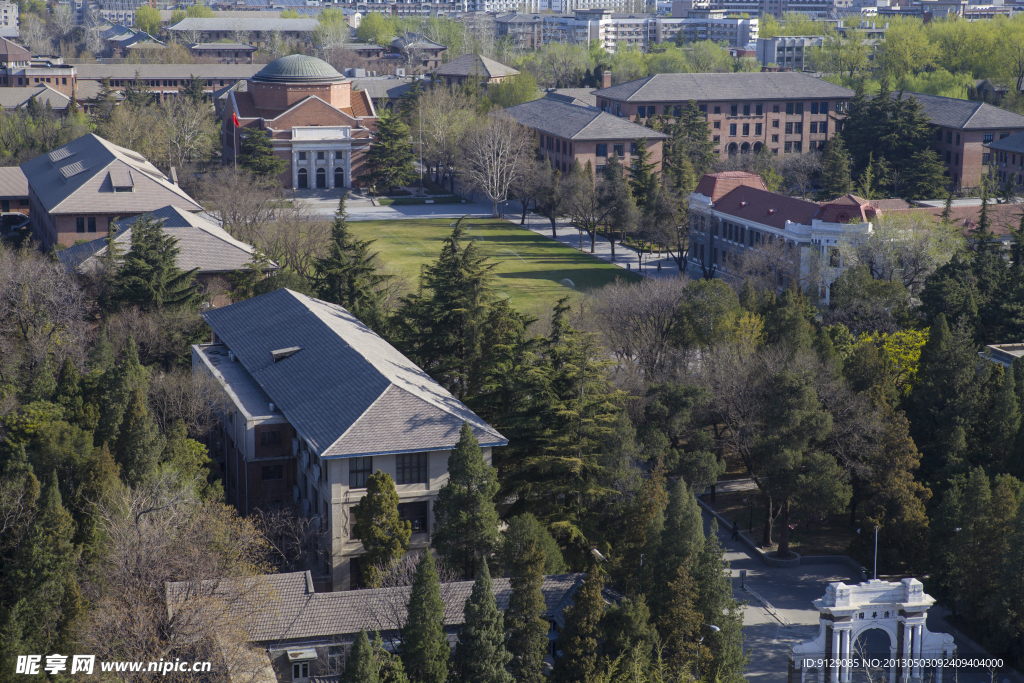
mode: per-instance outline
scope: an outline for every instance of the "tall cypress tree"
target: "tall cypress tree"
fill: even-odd
[[[512,676],[505,668],[512,658],[506,647],[502,613],[498,610],[493,590],[491,577],[486,563],[481,563],[477,573],[471,595],[464,607],[464,624],[460,632],[458,645],[455,652],[453,672],[453,683],[514,683]]]
[[[1015,388],[1015,380],[1012,370],[1004,371],[1000,368],[996,368],[998,375],[998,383],[994,386],[989,404],[986,434],[980,435],[983,439],[982,449],[983,455],[980,464],[995,471],[1008,471],[1009,459],[1013,451],[1016,438],[1021,426],[1021,418]]]
[[[412,182],[416,179],[416,173],[413,166],[414,156],[410,140],[409,126],[404,123],[398,114],[388,109],[381,111],[378,119],[376,137],[366,157],[368,172],[359,177],[374,189],[381,187],[389,189]]]
[[[445,609],[440,593],[440,584],[433,557],[429,550],[424,550],[418,562],[409,600],[406,623],[401,630],[401,653],[405,671],[411,680],[421,683],[444,683],[448,675],[448,666],[450,650],[444,628]]]
[[[340,678],[340,683],[380,683],[378,664],[374,657],[373,648],[365,630],[361,630],[354,642],[346,662],[344,672]]]
[[[822,159],[822,169],[820,183],[821,189],[820,198],[826,200],[837,198],[849,194],[852,190],[852,182],[850,168],[849,154],[840,135],[836,135],[827,143]]]
[[[650,161],[651,154],[647,147],[647,138],[641,138],[636,143],[637,149],[632,158],[632,163],[629,169],[630,178],[629,182],[632,193],[638,208],[642,210],[647,208],[648,204],[653,201],[658,189],[658,179],[655,170],[655,164]]]
[[[352,509],[352,514],[358,529],[359,536],[366,553],[364,557],[363,578],[368,586],[374,587],[378,586],[380,570],[403,556],[408,550],[411,533],[411,525],[409,521],[400,519],[398,511],[399,497],[393,481],[390,475],[379,470],[367,479],[367,491],[363,498]]]
[[[517,683],[540,683],[544,681],[544,659],[547,655],[548,641],[548,624],[545,618],[545,601],[542,593],[544,558],[535,541],[531,541],[511,568],[509,606],[504,615],[504,621],[508,636],[508,649],[512,657],[508,667]]]
[[[177,267],[177,258],[180,252],[176,238],[163,232],[163,222],[144,217],[137,220],[132,226],[131,249],[123,258],[109,302],[114,307],[137,306],[146,311],[168,308],[188,307],[198,305],[200,298],[194,286],[194,279],[198,268],[185,272]]]
[[[697,178],[708,172],[717,159],[713,150],[715,145],[712,139],[710,129],[705,115],[701,113],[695,101],[690,100],[677,119],[673,129],[673,144],[681,146],[689,158],[695,174]]]
[[[613,207],[607,218],[608,239],[611,246],[611,260],[615,261],[615,251],[616,233],[624,237],[635,231],[640,219],[640,213],[635,200],[630,182],[626,177],[618,157],[614,155],[608,159],[603,180],[600,186],[601,194]]]
[[[148,409],[146,398],[140,387],[136,387],[125,411],[114,451],[116,461],[120,467],[125,482],[134,485],[141,483],[154,473],[157,465],[164,451],[165,439],[160,433]]]
[[[380,287],[394,276],[378,272],[376,263],[379,252],[370,252],[375,240],[359,240],[351,232],[347,223],[347,216],[344,195],[340,200],[331,229],[331,241],[328,252],[324,257],[315,260],[314,287],[319,298],[342,306],[375,331],[382,333],[386,326],[386,316],[383,306],[383,294]]]
[[[701,615],[703,622],[718,626],[720,630],[713,635],[713,647],[709,648],[711,656],[710,661],[702,660],[702,677],[706,671],[706,679],[726,683],[740,683],[745,680],[744,673],[748,659],[743,648],[744,639],[742,605],[735,599],[729,572],[729,564],[724,558],[724,550],[718,538],[718,524],[713,519],[709,531],[693,565],[692,575],[698,589],[694,607]]]
[[[564,656],[557,660],[553,677],[558,681],[566,683],[589,683],[594,677],[597,670],[598,647],[601,636],[600,624],[605,612],[606,604],[602,595],[604,585],[599,568],[592,564],[583,583],[573,596],[573,605],[565,610],[565,626],[560,636],[558,644]]]
[[[124,357],[119,365],[107,367],[100,379],[99,414],[99,423],[94,436],[95,446],[101,446],[106,442],[112,447],[117,440],[125,412],[136,389],[140,389],[144,395],[148,393],[149,381],[148,370],[139,362],[138,349],[134,340],[130,337],[126,346]]]
[[[660,541],[658,555],[654,560],[658,566],[656,580],[663,587],[673,580],[676,569],[680,564],[689,564],[694,561],[704,542],[703,522],[698,504],[691,488],[684,480],[680,479],[671,492],[664,516],[664,525]]]
[[[462,244],[466,231],[460,218],[443,246],[437,261],[423,269],[419,292],[405,298],[400,314],[402,325],[400,333],[403,349],[414,361],[443,386],[462,399],[473,393],[474,368],[479,366],[483,328],[493,295],[491,291],[492,271],[497,265],[480,252],[475,243]]]
[[[498,515],[493,501],[499,487],[496,470],[484,460],[482,452],[469,424],[464,422],[459,441],[448,460],[449,481],[440,490],[434,503],[435,525],[431,543],[451,567],[461,567],[468,577],[479,567],[486,564],[485,559],[494,548],[498,537]]]

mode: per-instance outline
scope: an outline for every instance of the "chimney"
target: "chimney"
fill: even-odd
[[[611,79],[611,71],[603,71],[602,80],[602,88],[610,88],[612,84]]]

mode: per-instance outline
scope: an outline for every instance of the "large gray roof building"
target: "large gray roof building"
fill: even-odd
[[[145,214],[121,220],[114,224],[117,234],[115,241],[122,246],[121,253],[126,254],[131,250],[132,226],[140,219],[152,219],[160,222],[163,233],[176,239],[179,252],[176,266],[184,271],[196,270],[199,276],[224,274],[247,269],[255,252],[252,246],[236,239],[221,227],[206,218],[173,206],[168,206]],[[107,238],[103,237],[67,248],[57,253],[58,260],[69,272],[86,273],[94,271],[107,252]],[[269,270],[277,270],[276,264],[270,264]]]
[[[693,73],[659,74],[596,90],[598,100],[639,103],[676,103],[690,101],[726,101],[733,100],[751,102],[762,100],[843,99],[853,97],[853,91],[818,78],[795,72],[756,72],[752,73]]]
[[[399,497],[399,513],[412,527],[411,548],[427,548],[432,522],[432,502],[448,479],[448,458],[467,423],[489,463],[492,447],[505,445],[507,440],[413,363],[344,308],[285,288],[224,307],[206,311],[203,316],[213,331],[215,343],[192,346],[193,370],[207,374],[221,385],[233,407],[214,437],[214,456],[223,461],[227,499],[245,514],[266,504],[279,505],[287,500],[300,505],[306,514],[319,516],[326,530],[330,567],[318,566],[319,581],[338,591],[360,584],[359,558],[365,551],[355,531],[351,509],[365,494],[369,475],[380,471],[392,477]]]
[[[450,61],[434,71],[435,80],[443,80],[449,85],[461,83],[465,78],[472,77],[478,78],[481,83],[488,82],[498,82],[507,77],[517,75],[519,71],[496,61],[478,54],[467,54]]]
[[[634,140],[645,138],[649,140],[666,139],[667,135],[642,126],[620,117],[614,116],[593,107],[575,105],[552,98],[545,97],[503,110],[522,125],[553,136],[569,140],[590,141],[617,140]]]
[[[968,130],[1020,128],[1024,127],[1024,116],[1012,112],[986,103],[918,93],[902,92],[904,98],[912,97],[920,103],[925,114],[933,125],[949,128]],[[892,93],[892,97],[899,97],[901,93]]]
[[[169,205],[191,212],[201,211],[202,207],[140,154],[118,146],[93,134],[88,134],[20,165],[28,181],[33,233],[48,248],[58,241],[70,247],[76,240],[88,238],[89,233],[106,232],[113,220],[156,210]]]

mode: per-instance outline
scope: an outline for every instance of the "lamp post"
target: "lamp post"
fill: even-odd
[[[699,667],[700,659],[700,646],[704,639],[704,635],[697,638],[697,648],[696,677],[698,681],[700,678],[700,671]],[[718,633],[721,629],[717,625],[711,624],[703,624],[713,633]]]

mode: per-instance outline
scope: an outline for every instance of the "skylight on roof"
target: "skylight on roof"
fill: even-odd
[[[82,161],[76,161],[60,168],[60,173],[66,180],[89,169]]]
[[[66,147],[51,151],[48,155],[49,160],[53,163],[61,160],[73,155],[73,152],[69,151]]]

